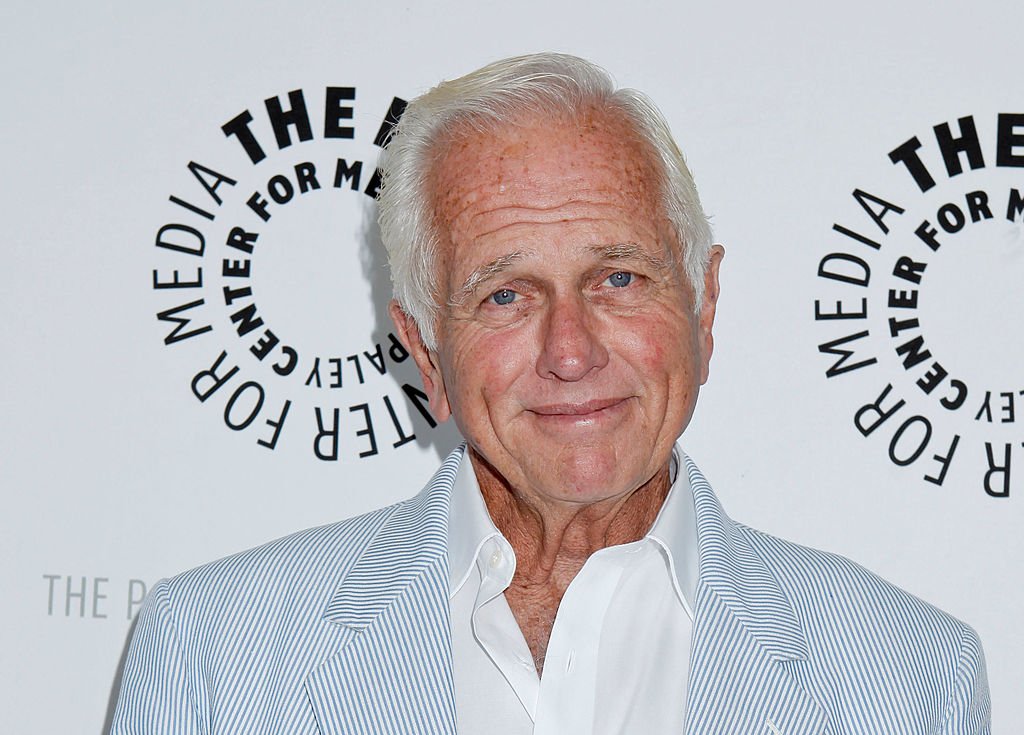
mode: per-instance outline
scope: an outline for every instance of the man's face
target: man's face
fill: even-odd
[[[473,450],[487,462],[476,467],[541,502],[593,503],[630,493],[666,467],[673,443],[691,418],[699,387],[707,377],[720,248],[713,253],[704,308],[695,316],[675,237],[659,206],[655,172],[645,151],[622,123],[599,116],[582,123],[544,123],[504,128],[493,134],[474,133],[454,142],[433,171],[441,243],[439,283],[443,297],[436,352],[414,349],[435,414],[442,420],[451,414]]]

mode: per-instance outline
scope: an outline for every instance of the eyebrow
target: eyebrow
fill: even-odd
[[[619,261],[637,261],[645,263],[651,267],[663,272],[672,270],[673,264],[669,259],[657,257],[635,243],[616,243],[618,244],[592,246],[588,249],[602,260]]]

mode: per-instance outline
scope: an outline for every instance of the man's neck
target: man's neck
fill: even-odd
[[[516,568],[512,583],[504,595],[531,649],[539,673],[557,610],[565,591],[591,555],[602,548],[632,542],[644,537],[654,523],[670,489],[670,469],[668,464],[641,486],[617,496],[590,504],[555,502],[540,498],[529,490],[513,487],[482,459],[470,452],[482,496],[494,524],[510,544],[516,556]]]

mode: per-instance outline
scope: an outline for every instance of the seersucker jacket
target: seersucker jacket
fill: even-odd
[[[374,733],[455,733],[456,721],[451,651],[446,540],[449,497],[463,452],[461,447],[449,455],[422,493],[406,501],[331,525],[311,529],[198,568],[157,584],[142,607],[126,660],[111,735],[330,735]],[[786,542],[731,521],[694,463],[680,452],[695,499],[699,562],[688,701],[663,704],[685,708],[688,735],[990,733],[987,683],[980,640],[969,627],[844,558]]]

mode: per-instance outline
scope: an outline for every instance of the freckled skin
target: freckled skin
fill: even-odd
[[[437,221],[442,235],[440,283],[445,302],[437,327],[438,350],[426,351],[414,326],[395,304],[391,310],[399,331],[420,367],[434,414],[443,420],[452,415],[465,438],[490,515],[517,552],[517,572],[506,596],[540,667],[557,606],[569,583],[594,550],[642,537],[654,520],[668,490],[671,448],[691,417],[699,389],[707,377],[722,248],[716,246],[710,260],[702,310],[693,314],[693,296],[679,265],[679,247],[658,203],[657,178],[648,154],[623,123],[599,112],[577,122],[523,121],[488,134],[466,133],[448,145],[433,171]],[[509,262],[467,292],[463,287],[473,273],[503,258]]]

